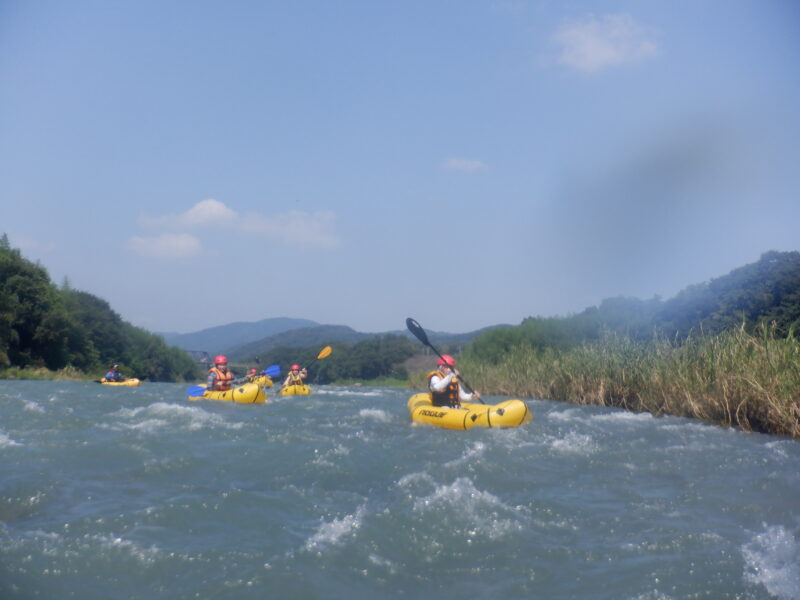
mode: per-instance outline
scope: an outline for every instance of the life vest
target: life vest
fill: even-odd
[[[218,367],[212,367],[208,372],[209,375],[214,374],[215,376],[213,391],[226,391],[230,389],[233,376],[230,370],[227,370],[223,373]]]
[[[294,373],[290,372],[288,376],[290,380],[289,385],[304,385],[304,381],[302,376],[299,374],[295,375]]]
[[[435,406],[445,406],[454,407],[459,405],[459,386],[457,377],[453,377],[445,390],[438,393],[429,387],[433,376],[444,377],[441,371],[437,370],[429,373],[427,377],[428,388],[431,395],[432,404]]]

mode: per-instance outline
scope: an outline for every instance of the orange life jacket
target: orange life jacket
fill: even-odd
[[[438,392],[434,391],[430,387],[431,380],[433,376],[444,377],[441,371],[437,370],[430,372],[427,376],[427,381],[429,390],[431,394],[431,398],[433,406],[447,406],[454,407],[459,405],[459,386],[457,377],[454,377],[444,391]]]
[[[213,391],[226,391],[230,389],[233,376],[230,370],[223,372],[218,367],[212,367],[208,372],[209,375],[214,374],[215,376]]]

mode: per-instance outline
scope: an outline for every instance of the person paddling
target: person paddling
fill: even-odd
[[[303,368],[296,364],[293,364],[290,368],[290,370],[283,384],[284,387],[295,385],[302,386],[307,376],[307,369]]]
[[[481,398],[478,391],[471,393],[465,391],[458,381],[458,372],[455,368],[455,360],[452,356],[445,354],[440,357],[437,362],[437,370],[431,372],[427,375],[428,387],[430,391],[432,404],[436,406],[459,407],[461,401],[468,401]]]
[[[104,377],[105,381],[110,382],[121,382],[125,380],[124,378],[119,370],[119,364],[114,364]]]
[[[227,364],[227,358],[222,355],[217,355],[214,360],[214,367],[208,370],[207,390],[212,391],[226,391],[230,389],[233,381],[233,375],[229,370]]]

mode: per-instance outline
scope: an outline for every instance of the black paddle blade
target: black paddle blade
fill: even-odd
[[[426,334],[423,328],[419,324],[418,322],[411,318],[406,318],[406,325],[410,332],[420,341],[425,345],[428,346],[430,345]]]

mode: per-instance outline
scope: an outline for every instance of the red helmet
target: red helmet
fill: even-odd
[[[441,356],[437,362],[438,366],[446,365],[452,368],[455,367],[455,359],[451,356],[446,354]]]
[[[253,368],[254,369],[250,369],[249,372],[251,374],[256,374],[257,372],[257,370]]]
[[[299,365],[295,364],[293,364],[290,369],[291,370],[299,370],[302,368]]]
[[[219,355],[215,357],[214,361],[215,365],[227,364],[227,358],[223,355]]]

